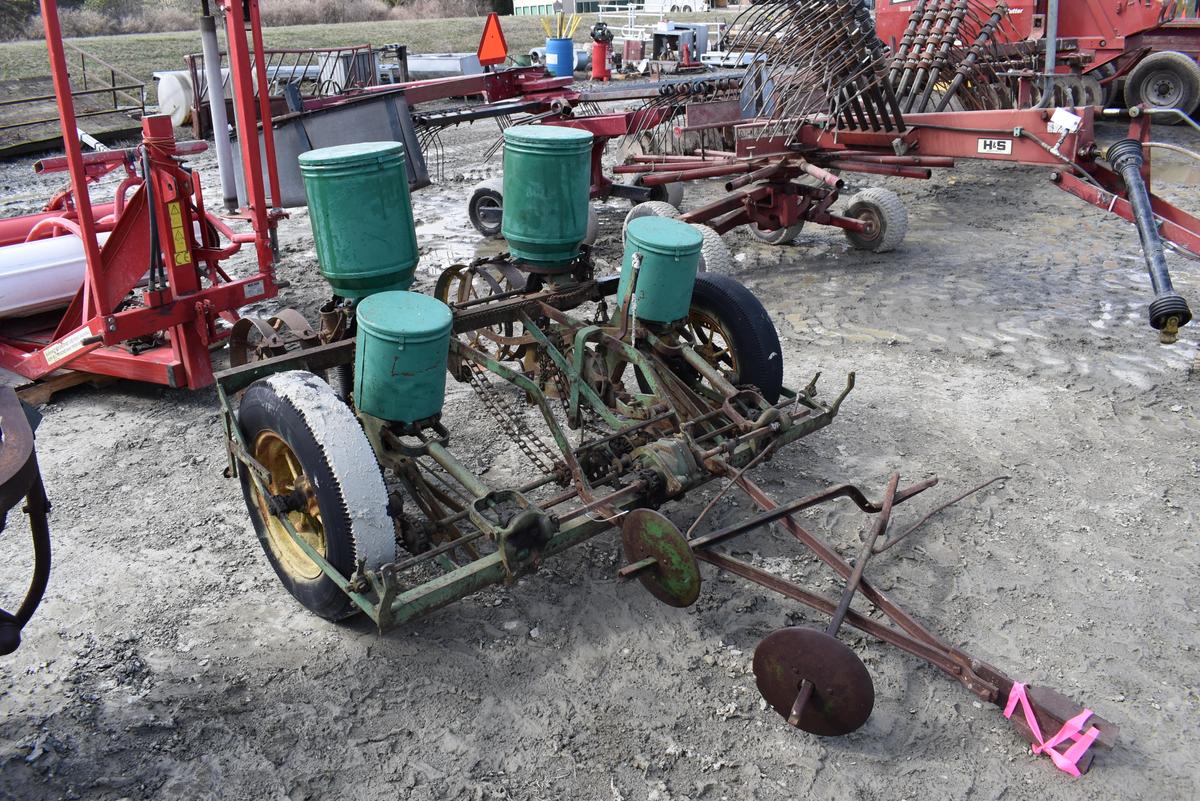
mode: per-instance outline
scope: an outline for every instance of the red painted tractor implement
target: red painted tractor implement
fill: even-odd
[[[1037,94],[1036,74],[1009,68],[1038,57],[996,42],[1005,20],[1002,12],[980,12],[971,0],[931,0],[930,4],[948,12],[928,40],[938,46],[914,62],[901,53],[888,60],[870,25],[865,6],[797,1],[753,7],[736,22],[730,48],[747,53],[755,65],[734,91],[696,85],[685,99],[667,93],[648,104],[639,138],[648,153],[615,168],[618,173],[638,174],[646,187],[727,176],[725,197],[681,215],[682,221],[705,224],[720,234],[745,224],[763,240],[788,245],[806,222],[842,228],[855,246],[882,253],[901,241],[907,218],[896,195],[876,188],[851,201],[842,214],[833,210],[847,172],[922,179],[965,158],[1049,167],[1055,186],[1136,224],[1155,296],[1149,306],[1149,322],[1168,343],[1192,317],[1187,302],[1172,288],[1163,245],[1200,257],[1200,220],[1152,193],[1146,149],[1150,144],[1150,119],[1176,113],[1141,107],[1106,109],[1091,105],[1051,106],[1052,93]],[[1104,147],[1097,141],[1097,119],[1124,120],[1129,124],[1126,138]],[[719,133],[724,150],[686,144],[688,136]],[[654,127],[665,109],[670,123]],[[922,20],[914,13],[908,28],[916,28]]]
[[[169,117],[152,116],[142,119],[142,144],[133,149],[82,154],[55,1],[43,0],[42,14],[64,138],[66,156],[37,162],[39,172],[67,171],[71,186],[52,199],[43,213],[0,221],[0,247],[60,236],[79,237],[86,263],[79,289],[65,310],[0,319],[0,366],[34,381],[62,369],[188,388],[208,387],[213,381],[209,350],[229,334],[219,320],[234,321],[238,307],[275,296],[271,241],[279,213],[268,206],[261,177],[254,127],[259,110],[255,108],[249,47],[244,35],[230,35],[230,50],[244,163],[252,166],[247,207],[225,218],[205,208],[199,173],[184,166],[181,157],[204,149],[204,143],[176,143]],[[256,0],[225,0],[227,30],[240,32],[251,21],[254,50],[261,51]],[[112,202],[93,205],[88,188],[99,177],[118,168],[127,172]],[[253,245],[256,268],[250,275],[234,278],[221,265],[244,245]],[[273,195],[278,195],[269,125],[265,132],[267,160]],[[234,231],[237,223],[249,223],[249,231]],[[103,245],[96,237],[106,232]]]

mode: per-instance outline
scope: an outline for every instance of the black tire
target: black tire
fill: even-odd
[[[783,379],[782,353],[777,332],[764,307],[752,292],[735,279],[723,275],[705,273],[697,276],[693,292],[689,328],[693,337],[697,337],[697,328],[704,318],[719,325],[732,352],[732,371],[727,364],[719,365],[735,385],[753,385],[771,403],[777,402],[781,392]]]
[[[666,184],[650,187],[650,197],[648,201],[641,201],[641,203],[650,202],[664,202],[674,206],[677,211],[681,211],[686,186],[681,182],[673,182]],[[643,186],[642,179],[640,175],[631,182],[633,186]],[[639,205],[635,200],[632,205]]]
[[[468,216],[474,228],[482,235],[488,238],[497,238],[501,236],[503,205],[502,193],[503,189],[502,179],[489,179],[474,186],[468,205]]]
[[[1200,104],[1200,65],[1187,55],[1174,51],[1152,53],[1140,61],[1128,75],[1125,85],[1126,98],[1130,106],[1144,104],[1150,108],[1176,108],[1190,116]],[[1157,119],[1172,125],[1182,122],[1176,115],[1166,115]]]
[[[326,560],[346,578],[352,575],[359,558],[374,570],[395,559],[395,532],[387,510],[387,495],[374,453],[354,414],[316,374],[300,371],[289,371],[258,380],[246,390],[238,409],[238,425],[252,455],[273,473],[269,491],[280,496],[297,487],[294,460],[308,485],[308,508],[289,513],[289,518],[301,533],[309,533]],[[304,607],[319,616],[336,622],[360,611],[347,595],[309,559],[268,509],[244,467],[238,471],[249,516],[266,555],[281,582]]]

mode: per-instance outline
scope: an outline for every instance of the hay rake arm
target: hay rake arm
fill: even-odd
[[[1173,288],[1163,251],[1165,245],[1200,258],[1200,220],[1150,192],[1150,169],[1144,154],[1152,112],[1143,108],[1103,109],[1103,87],[1094,75],[1079,73],[1081,63],[1068,57],[1073,73],[1043,76],[1038,70],[1047,42],[1018,40],[1006,5],[966,0],[920,0],[889,60],[883,56],[865,5],[858,1],[786,0],[752,6],[731,25],[727,48],[747,55],[750,64],[743,79],[699,80],[664,91],[647,102],[630,137],[647,152],[614,169],[635,176],[646,187],[726,176],[727,196],[681,216],[685,222],[706,224],[721,234],[741,225],[778,235],[758,237],[776,244],[789,244],[805,222],[843,228],[853,246],[883,253],[898,244],[904,233],[888,238],[888,208],[869,205],[863,212],[833,213],[845,172],[926,179],[934,168],[952,167],[957,159],[983,159],[1049,167],[1055,186],[1136,224],[1154,294],[1148,309],[1149,322],[1165,344],[1173,342],[1192,316],[1188,303]],[[1096,143],[1097,118],[1129,120],[1128,137],[1106,148]],[[901,202],[893,195],[893,231],[907,228]]]

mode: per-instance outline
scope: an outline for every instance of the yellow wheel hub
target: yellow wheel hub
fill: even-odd
[[[267,489],[273,495],[290,495],[298,489],[303,493],[304,501],[301,509],[287,513],[287,518],[298,535],[323,557],[328,558],[326,538],[320,510],[310,484],[294,452],[278,434],[268,430],[258,434],[253,446],[253,456],[271,475]],[[271,514],[267,499],[258,490],[257,485],[252,483],[251,490],[260,515],[266,524],[268,544],[278,564],[293,577],[310,580],[321,578],[322,573],[319,567],[296,542],[280,519]]]
[[[719,320],[702,310],[694,308],[689,312],[687,336],[691,341],[693,349],[710,364],[722,373],[733,383],[737,383],[737,378],[740,374],[740,369],[732,343],[732,339]]]

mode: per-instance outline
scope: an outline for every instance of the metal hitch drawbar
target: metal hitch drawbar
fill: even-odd
[[[872,680],[860,658],[836,636],[846,624],[921,659],[955,679],[978,698],[1001,707],[1036,753],[1047,753],[1059,768],[1074,775],[1089,770],[1096,750],[1113,748],[1119,728],[1053,690],[1020,684],[996,668],[943,641],[864,577],[868,560],[906,540],[937,512],[1001,479],[993,479],[941,505],[902,532],[888,537],[894,508],[937,484],[936,478],[901,488],[899,473],[891,476],[882,500],[875,504],[855,485],[840,484],[786,504],[777,504],[757,484],[739,474],[733,480],[763,511],[749,520],[688,539],[659,513],[641,509],[627,515],[621,533],[629,563],[618,572],[620,579],[638,578],[653,595],[673,606],[689,606],[699,595],[700,576],[697,561],[706,563],[831,616],[825,631],[793,626],[772,632],[755,649],[753,668],[761,695],[790,725],[821,736],[843,735],[862,727],[872,712],[875,694]],[[744,561],[715,550],[717,545],[776,522],[846,581],[839,599],[820,595]],[[847,562],[826,542],[800,526],[794,513],[841,498],[849,499],[862,511],[876,517],[853,563]],[[850,608],[859,593],[885,615],[889,622],[873,619]]]

